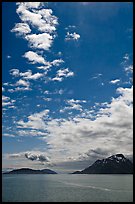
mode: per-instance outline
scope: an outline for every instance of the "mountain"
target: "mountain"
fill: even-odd
[[[90,166],[81,171],[77,171],[72,173],[73,174],[133,174],[133,164],[129,159],[125,158],[123,154],[115,154],[117,155],[113,155],[105,159],[99,160],[98,160]]]
[[[23,168],[19,169],[15,169],[9,172],[2,173],[5,174],[58,174],[56,172],[49,169],[35,170],[27,168]]]

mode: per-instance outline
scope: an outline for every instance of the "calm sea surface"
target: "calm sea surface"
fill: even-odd
[[[2,182],[2,201],[5,202],[112,202],[133,202],[133,175],[73,175],[59,174],[57,175],[3,175]]]

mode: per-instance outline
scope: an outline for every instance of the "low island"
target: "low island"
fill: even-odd
[[[56,172],[49,169],[36,170],[28,168],[23,168],[19,169],[15,169],[9,172],[5,172],[2,174],[58,174]]]

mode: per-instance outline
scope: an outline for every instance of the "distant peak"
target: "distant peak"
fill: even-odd
[[[117,154],[113,155],[107,158],[125,158],[123,154]]]
[[[123,154],[116,154],[117,157],[120,157],[125,158]]]

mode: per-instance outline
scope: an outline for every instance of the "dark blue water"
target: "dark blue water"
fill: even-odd
[[[133,175],[73,175],[59,174],[57,175],[3,175],[2,182],[2,201],[5,202],[133,202]]]

